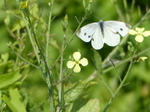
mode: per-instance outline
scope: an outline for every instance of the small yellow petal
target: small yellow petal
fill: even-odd
[[[144,37],[140,35],[137,35],[135,38],[136,41],[140,43],[144,40]]]
[[[137,35],[137,32],[135,30],[131,30],[130,29],[129,34],[133,35]]]
[[[67,64],[68,69],[69,68],[73,68],[75,64],[75,61],[68,61]]]
[[[135,29],[138,33],[142,33],[144,30],[144,28],[135,27],[137,28]]]
[[[146,37],[149,36],[150,36],[150,31],[144,31],[146,32],[142,32],[142,35]]]
[[[78,65],[80,64],[76,64],[73,70],[74,72],[79,73],[81,70],[80,66]]]
[[[88,60],[86,58],[82,58],[79,62],[82,66],[87,66],[88,64]]]
[[[145,57],[139,57],[138,61],[137,59],[138,62],[143,61],[144,61],[149,58]]]
[[[73,55],[74,58],[77,62],[79,60],[81,56],[80,52],[74,52]]]
[[[21,2],[21,4],[20,8],[27,8],[28,4],[28,1],[24,1],[26,2]]]

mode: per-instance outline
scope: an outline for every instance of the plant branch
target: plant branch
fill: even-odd
[[[129,34],[123,38],[119,45],[115,47],[113,51],[105,58],[102,64],[102,66],[105,65],[105,64],[109,58],[110,58],[118,51],[119,47],[125,43],[127,39]],[[145,20],[146,20],[150,13],[150,8],[147,12],[141,19],[133,28],[137,27],[138,26]]]
[[[115,67],[117,67],[125,63],[125,62],[129,62],[132,58],[136,58],[137,56],[137,54],[133,55],[133,56],[126,59],[115,65]],[[112,66],[108,68],[103,70],[102,72],[103,74],[106,73],[114,68],[114,66]],[[138,56],[139,56],[149,51],[150,49],[150,47],[144,50],[139,53],[138,52]]]
[[[82,19],[82,20],[79,24],[77,28],[71,37],[67,44],[65,45],[63,50],[57,58],[54,63],[53,66],[57,63],[60,58],[62,54],[66,49],[68,46],[70,42],[71,44],[71,42],[76,34],[76,33],[79,29],[81,25],[84,21],[86,18],[87,12]]]
[[[106,105],[102,111],[102,112],[106,112],[106,111],[112,102],[116,95],[124,85],[125,82],[129,74],[130,69],[131,71],[132,65],[133,62],[131,61],[128,68],[127,72],[126,72],[125,76],[117,89],[110,99],[108,103]]]

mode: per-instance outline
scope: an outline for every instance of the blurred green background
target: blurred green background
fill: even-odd
[[[143,56],[147,56],[148,58],[146,61],[134,64],[127,79],[128,84],[122,88],[115,98],[113,102],[107,112],[150,112],[150,59],[149,61],[150,52],[146,52]],[[128,23],[133,26],[140,21],[140,20],[144,15],[147,11],[150,6],[150,1],[146,0],[135,0],[132,14],[130,11],[132,6],[133,0],[127,0],[127,10],[124,6],[124,0],[93,0],[91,4],[91,13],[88,14],[86,19],[82,25],[82,26],[89,23],[101,21],[99,20],[103,18],[103,21],[112,20],[117,20],[124,21]],[[51,33],[56,41],[61,47],[63,35],[62,24],[64,17],[67,13],[69,24],[67,34],[67,38],[69,38],[73,32],[74,32],[78,25],[76,18],[80,21],[85,13],[85,9],[84,9],[82,0],[54,0],[54,4],[53,15],[54,18],[51,25]],[[89,62],[89,66],[82,68],[81,72],[77,74],[74,73],[71,77],[70,81],[75,82],[78,80],[83,80],[93,73],[94,69],[94,65],[92,59],[93,54],[92,52],[92,48],[90,43],[85,43],[77,37],[76,36],[72,42],[69,45],[64,54],[65,61],[69,60],[69,55],[78,50],[79,49],[84,57],[88,58]],[[47,97],[47,90],[46,86],[41,78],[41,73],[35,69],[32,69],[30,73],[24,81],[21,87],[22,94],[25,94],[24,91],[28,91],[30,97],[36,105],[35,108],[42,104],[42,103]],[[7,15],[6,10],[7,8],[13,11],[16,9],[18,9],[15,1],[0,1],[1,10],[0,11],[1,14],[0,19],[0,54],[8,52],[10,55],[10,59],[15,59],[16,57],[14,53],[8,48],[7,43],[11,41],[13,42],[17,40],[11,36],[4,22]],[[102,110],[107,102],[108,102],[111,95],[106,86],[98,79],[94,79],[99,83],[91,88],[87,91],[89,98],[98,98],[100,102],[100,107]],[[101,78],[115,91],[119,85],[119,81],[118,76],[122,77],[124,76],[128,66],[128,62],[118,67],[114,67],[113,70],[102,75]],[[49,5],[48,7],[49,0],[37,0],[33,2],[38,4],[39,13],[42,14],[42,18],[47,22],[49,10]],[[114,48],[106,46],[98,51],[103,60]],[[150,37],[147,37],[140,46],[139,52],[142,51],[150,46]],[[150,30],[150,16],[146,21],[142,22],[139,27],[143,27],[147,30]],[[53,53],[52,58],[56,58],[59,53],[59,49],[53,48],[49,50]],[[31,46],[29,40],[26,40],[26,50],[29,51]],[[10,25],[10,29],[17,20],[12,15],[12,19]],[[134,36],[129,36],[128,41],[135,43]],[[127,50],[127,43],[122,46],[125,53]],[[123,16],[122,18],[117,14],[119,10]],[[117,54],[114,57],[114,59],[119,57]],[[86,6],[89,1],[85,0]],[[112,2],[115,1],[115,3]]]

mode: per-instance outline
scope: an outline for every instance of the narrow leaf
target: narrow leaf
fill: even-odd
[[[21,78],[21,73],[20,75],[19,71],[20,70],[9,73],[1,75],[0,76],[0,89],[3,89],[13,84],[19,79]]]
[[[4,103],[5,101],[6,103],[12,111],[13,112],[26,112],[25,105],[23,102],[22,97],[19,92],[17,88],[10,88],[9,91],[9,96],[3,95],[2,100],[3,98]]]
[[[99,104],[99,100],[97,99],[92,99],[88,101],[86,105],[85,105],[78,111],[76,112],[99,112],[100,110]]]

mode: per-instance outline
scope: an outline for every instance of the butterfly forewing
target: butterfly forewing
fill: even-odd
[[[128,30],[132,27],[128,24],[123,22],[117,21],[105,21],[104,23],[105,27],[108,26],[106,27],[110,27],[117,31],[123,38],[125,35],[128,35],[126,34],[130,31]]]
[[[80,31],[77,31],[76,35],[80,38],[85,42],[89,42],[91,40],[94,33],[98,27],[98,23],[93,23],[86,25],[80,29],[78,30]]]

